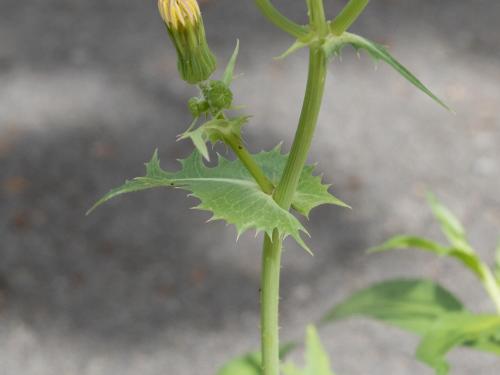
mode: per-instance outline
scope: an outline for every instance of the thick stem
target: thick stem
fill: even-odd
[[[313,46],[310,51],[308,81],[301,116],[289,158],[280,182],[275,190],[274,199],[283,209],[289,209],[303,169],[312,140],[320,109],[323,96],[327,70],[326,68],[327,58],[323,50],[319,47]],[[263,248],[261,293],[261,329],[262,363],[263,375],[279,375],[279,328],[278,324],[279,310],[279,295],[280,267],[282,244],[282,240],[279,234],[275,229],[272,240],[267,236],[265,236]]]
[[[331,25],[331,30],[335,35],[339,36],[344,32],[353,24],[363,11],[368,4],[370,0],[350,0],[349,2],[332,22]]]
[[[306,27],[298,24],[292,21],[285,16],[273,6],[270,0],[255,0],[258,7],[265,16],[273,23],[279,28],[291,35],[297,38],[305,36],[308,32]]]
[[[224,142],[231,147],[231,148],[253,177],[263,191],[267,194],[272,194],[274,190],[274,186],[264,173],[262,169],[257,164],[252,156],[244,146],[241,141],[240,137],[233,134],[229,134],[224,136]]]
[[[261,287],[261,337],[262,359],[262,375],[279,375],[280,371],[280,361],[279,354],[280,350],[279,343],[279,297],[280,277],[281,255],[282,242],[279,234],[275,229],[272,240],[266,235],[264,239],[262,262]]]
[[[289,209],[304,166],[306,162],[308,153],[313,137],[322,101],[327,71],[327,58],[323,50],[319,47],[312,47],[310,51],[308,81],[299,123],[291,150],[282,178],[275,191],[275,199],[278,204],[285,209]]]

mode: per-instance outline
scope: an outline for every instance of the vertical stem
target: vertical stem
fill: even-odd
[[[327,70],[327,58],[324,51],[319,47],[312,47],[310,51],[308,81],[299,123],[289,157],[281,180],[275,192],[275,199],[278,204],[285,209],[289,209],[304,166],[306,162],[308,153],[314,133],[322,101],[323,96]]]
[[[340,35],[348,29],[355,21],[363,11],[368,4],[370,0],[350,0],[348,4],[344,7],[337,17],[332,21],[331,26],[331,30],[336,36]]]
[[[321,47],[313,46],[310,51],[308,81],[302,110],[298,127],[292,147],[282,178],[275,191],[274,199],[283,209],[289,209],[303,169],[312,140],[320,109],[324,91],[327,70],[326,68],[327,58]],[[261,291],[261,329],[262,363],[263,375],[279,375],[279,328],[278,324],[279,310],[279,290],[282,241],[279,233],[275,230],[271,239],[265,235],[263,249]]]
[[[280,371],[279,340],[279,298],[280,276],[281,258],[282,242],[279,233],[275,230],[271,239],[268,235],[265,235],[263,247],[261,283],[261,337],[262,359],[262,375],[279,375]]]
[[[310,21],[311,26],[319,37],[325,37],[328,33],[328,24],[326,21],[324,9],[323,0],[320,1],[316,0],[307,0],[308,13]]]

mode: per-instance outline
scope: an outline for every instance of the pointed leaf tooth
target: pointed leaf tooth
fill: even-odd
[[[237,231],[236,242],[238,242],[242,234],[244,234],[244,232],[245,231],[241,230],[238,229]]]
[[[303,48],[308,46],[308,44],[309,43],[298,40],[296,40],[287,50],[280,55],[274,58],[277,60],[279,60],[284,59],[292,54],[297,51]]]
[[[300,235],[292,235],[292,236],[299,245],[308,253],[312,256],[314,256],[313,252],[311,250],[303,240]]]

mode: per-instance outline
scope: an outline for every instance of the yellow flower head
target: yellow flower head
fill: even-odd
[[[204,27],[199,6],[196,0],[158,0],[159,11],[166,25],[170,36],[176,48],[178,57],[178,69],[182,78],[189,83],[195,84],[207,80],[214,71],[216,67],[216,59],[209,49],[206,39]]]
[[[189,24],[193,25],[197,23],[201,17],[200,9],[196,0],[159,0],[158,4],[160,13],[163,19],[170,28],[178,29],[182,26],[185,27]]]

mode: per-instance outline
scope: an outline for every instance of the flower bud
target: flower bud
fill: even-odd
[[[209,48],[206,39],[203,22],[198,4],[196,0],[159,0],[158,3],[160,13],[167,27],[168,31],[177,51],[178,57],[178,69],[182,79],[192,84],[196,84],[209,78],[216,68],[216,60]]]
[[[209,111],[209,105],[206,100],[197,97],[193,97],[189,99],[188,103],[188,107],[192,115],[196,118],[200,117],[203,113],[205,113]]]
[[[215,80],[210,80],[200,85],[200,88],[205,99],[212,114],[212,115],[216,115],[221,111],[225,109],[229,109],[231,107],[233,100],[233,95],[231,91],[224,82]]]

